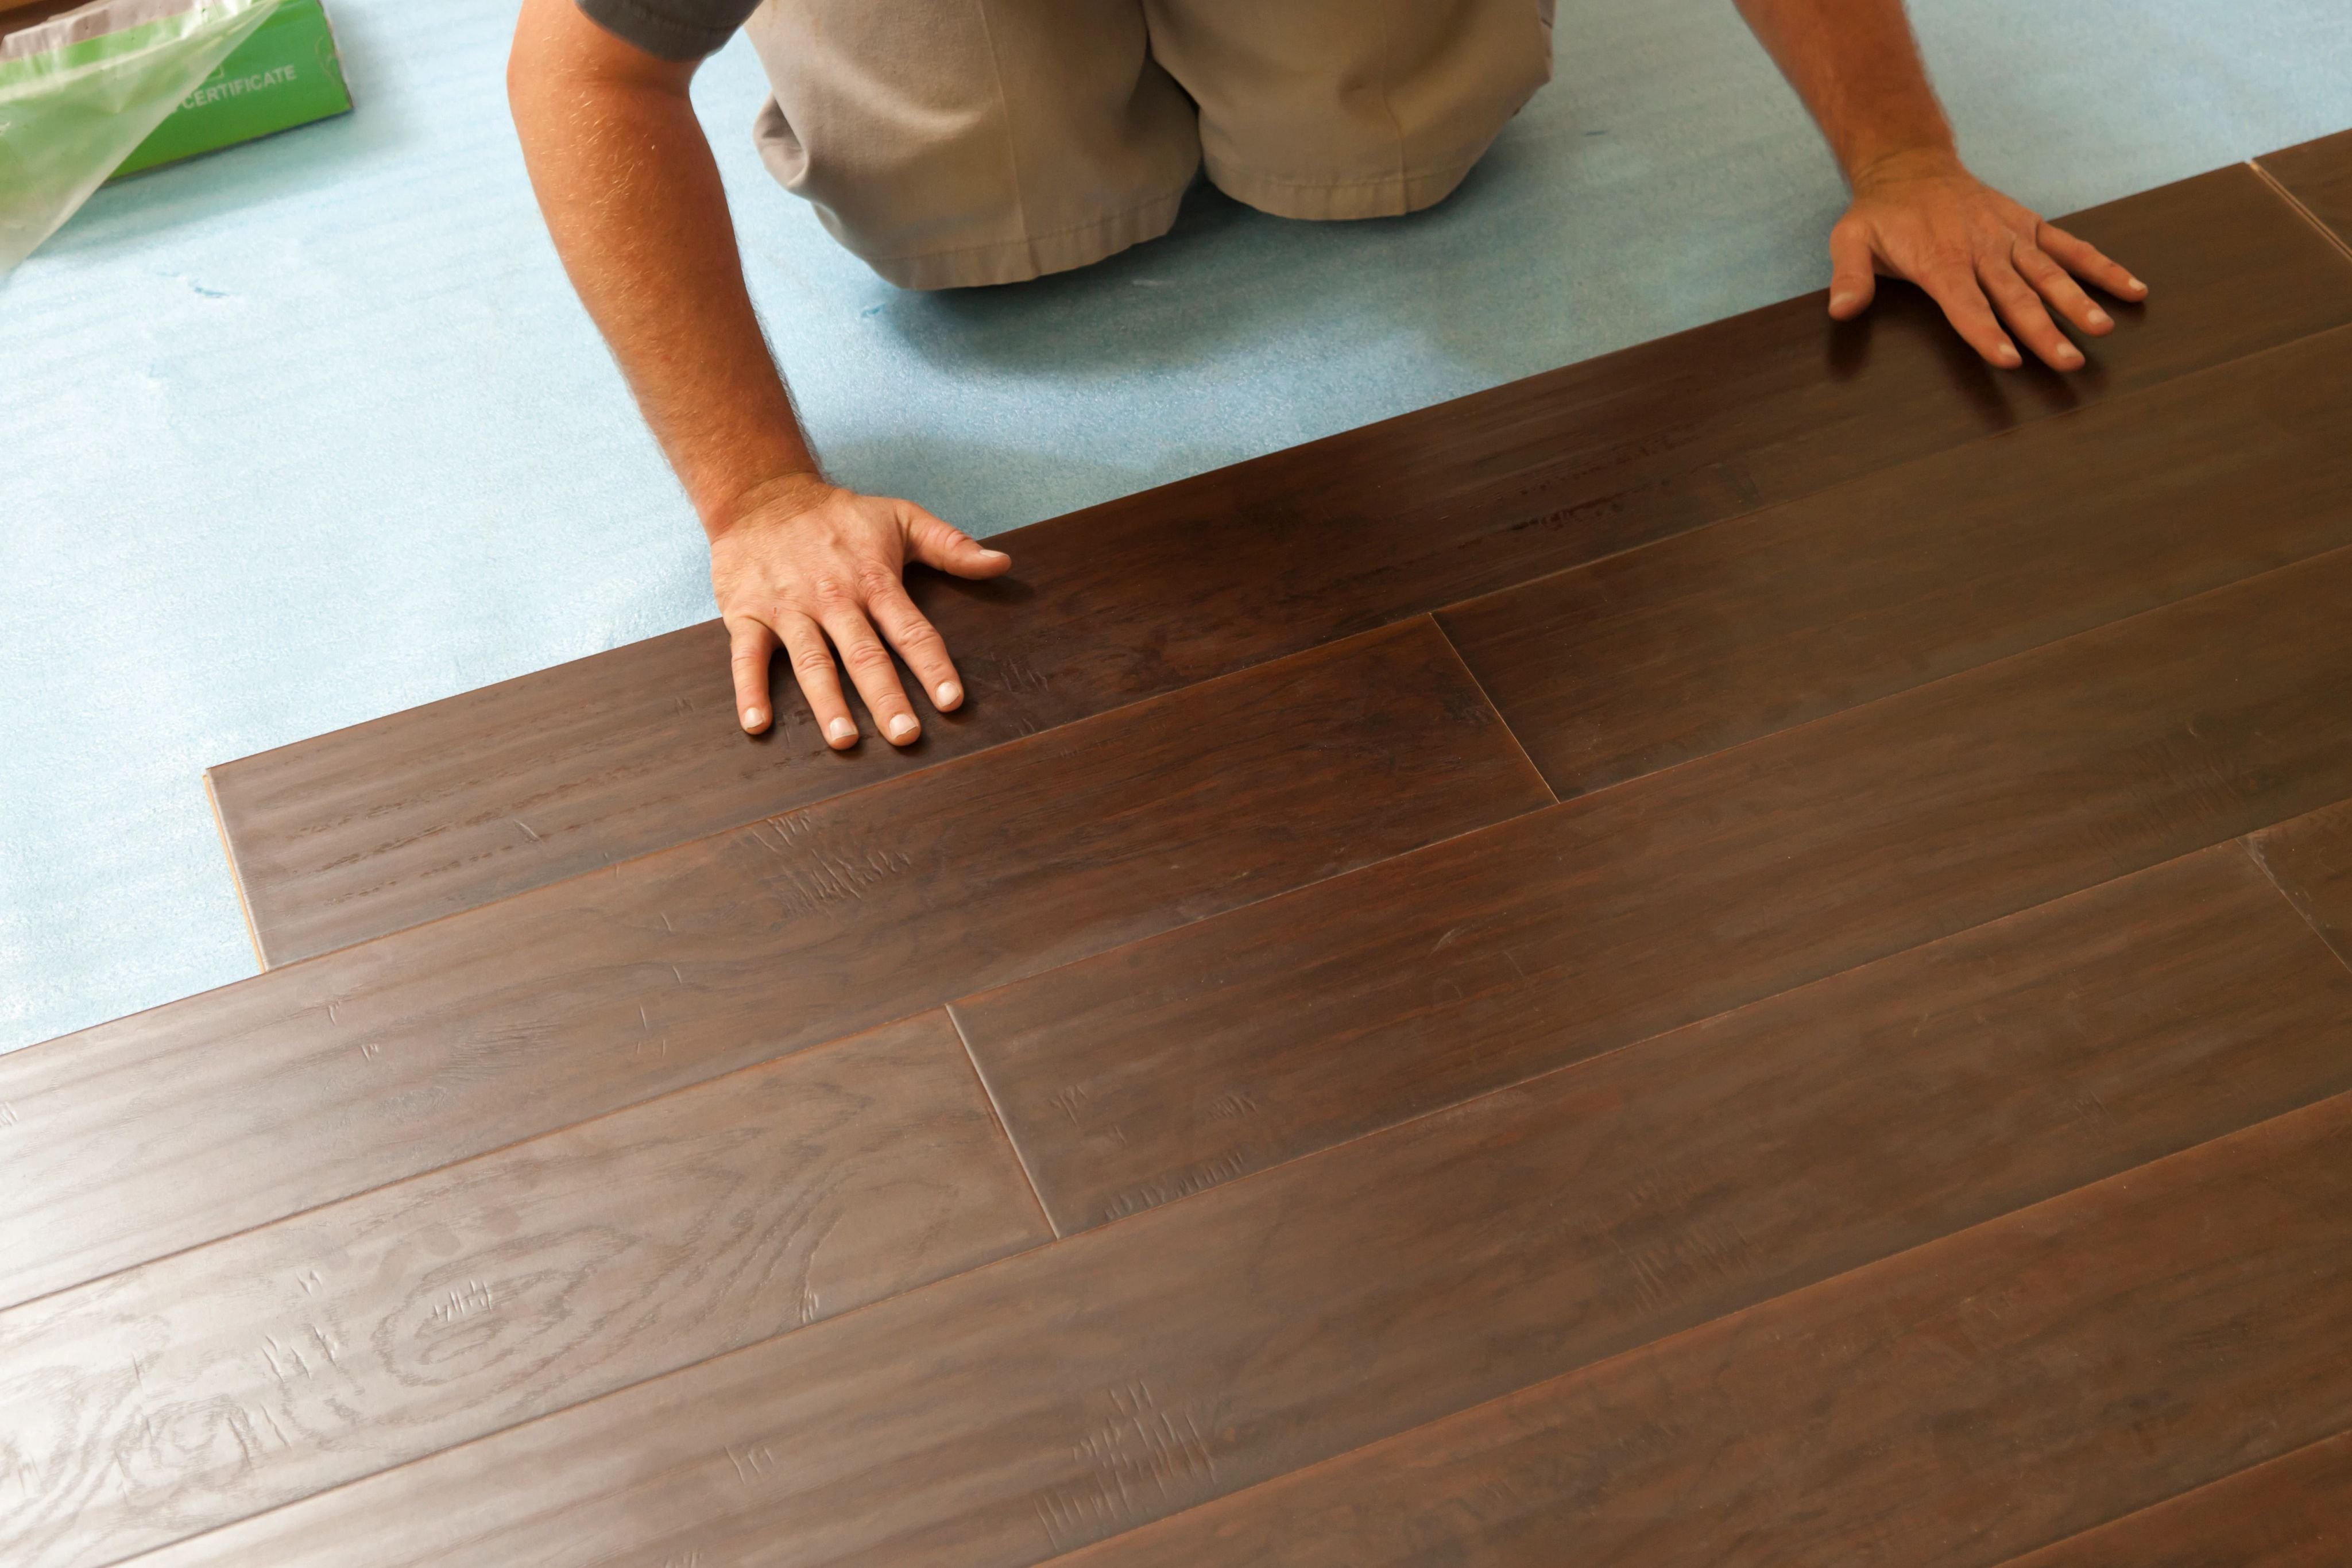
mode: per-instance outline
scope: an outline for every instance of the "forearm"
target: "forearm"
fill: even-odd
[[[719,532],[761,486],[816,469],[749,300],[719,173],[686,91],[692,68],[653,59],[605,37],[566,0],[526,0],[509,76],[510,103],[532,184],[557,250],[578,295],[598,327],[707,530]]]
[[[1891,163],[1909,160],[1949,160],[1955,155],[1952,134],[1929,82],[1901,0],[1737,0],[1744,18],[1811,111],[1851,183]]]

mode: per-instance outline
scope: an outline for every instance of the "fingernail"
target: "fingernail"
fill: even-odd
[[[2057,363],[2062,368],[2069,369],[2079,368],[2084,362],[2084,357],[2078,350],[2067,350],[2059,354]]]
[[[936,697],[941,706],[950,706],[961,699],[961,689],[954,682],[942,682],[936,689]]]
[[[2095,307],[2089,313],[2089,320],[2095,327],[2105,328],[2113,325],[2112,318],[2103,310]]]
[[[1831,296],[1830,306],[1832,310],[1842,309],[1849,306],[1853,302],[1855,296],[1849,292],[1837,292]]]
[[[2011,345],[2002,344],[1998,350],[1998,362],[2005,367],[2014,368],[2021,364],[2021,359],[2018,350]]]
[[[835,740],[841,740],[854,737],[856,732],[854,723],[846,717],[837,717],[828,726],[826,733],[829,738]]]
[[[741,716],[743,725],[748,729],[756,729],[764,722],[765,715],[762,709],[756,707],[744,709]]]
[[[2126,283],[2131,289],[2137,292],[2147,292],[2147,286],[2135,277],[2126,277]]]
[[[889,725],[889,734],[894,740],[911,735],[918,727],[917,721],[910,716],[901,714],[893,718]]]

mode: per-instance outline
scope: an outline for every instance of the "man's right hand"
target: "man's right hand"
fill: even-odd
[[[883,639],[898,652],[940,712],[958,708],[965,695],[942,638],[915,606],[903,586],[903,570],[909,559],[967,579],[987,579],[1009,570],[1011,560],[908,501],[864,496],[829,484],[814,474],[796,474],[754,488],[710,531],[713,591],[728,631],[738,716],[745,732],[761,733],[773,722],[768,670],[780,643],[829,746],[841,750],[856,745],[860,732],[845,701],[834,653],[847,669],[880,734],[896,745],[910,745],[922,732]]]

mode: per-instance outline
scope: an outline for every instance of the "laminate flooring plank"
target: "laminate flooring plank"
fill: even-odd
[[[2352,245],[2352,129],[2256,159],[2260,168],[2284,187],[2316,220],[2326,226],[2342,243]]]
[[[2225,845],[1223,1188],[1047,1246],[193,1541],[156,1561],[373,1568],[460,1561],[530,1566],[590,1561],[993,1568],[1039,1560],[1613,1355],[2332,1093],[2352,1075],[2352,981],[2235,845]],[[2273,1357],[2315,1380],[2344,1343],[2315,1337]],[[1693,1448],[1738,1430],[1687,1427]],[[1211,1552],[1191,1563],[1286,1560]]]
[[[1902,1563],[1906,1568],[1980,1568],[2342,1430],[2352,1419],[2352,1103],[2336,1098],[1900,1255],[1072,1557],[1068,1568],[1278,1562],[1289,1568],[1440,1563],[1471,1565],[1622,1564]]]
[[[2284,892],[2347,964],[2352,964],[2352,801],[2345,801],[2260,832],[2251,840],[2254,853]]]
[[[926,1009],[957,995],[1458,834],[1552,799],[1433,624],[1422,619],[1025,741],[0,1058],[10,1197],[0,1208],[0,1305],[18,1301]]]
[[[15,1493],[0,1511],[0,1559],[17,1568],[100,1564],[219,1525],[1035,1245],[1051,1235],[950,1021],[936,1011],[857,1039],[766,1064],[0,1313],[0,1431]]]
[[[2340,1568],[2352,1559],[2352,1433],[2340,1433],[2019,1558],[2008,1568]]]
[[[926,738],[908,755],[871,740],[849,757],[826,753],[786,682],[779,734],[750,740],[734,726],[723,632],[713,622],[215,768],[210,776],[265,964],[312,955],[926,767],[1014,737],[1239,669],[2352,321],[2352,266],[2249,168],[2240,165],[2119,201],[2068,222],[2141,270],[2156,290],[2148,306],[2116,308],[2117,331],[2087,346],[2091,367],[2075,376],[1990,371],[1972,357],[1916,291],[1890,283],[1865,321],[1832,329],[1817,294],[1025,528],[1001,541],[1015,554],[1015,579],[972,585],[918,571],[911,590],[956,651],[971,697],[960,715],[926,717]]]
[[[1528,818],[951,1006],[1059,1230],[1096,1224],[2287,818],[2352,793],[2352,550],[2337,551],[1538,812]]]
[[[1561,796],[1596,789],[2352,542],[2352,448],[2343,437],[2352,397],[2352,329],[2341,329],[1854,481],[1780,507],[1681,535],[1444,612],[1440,622]]]

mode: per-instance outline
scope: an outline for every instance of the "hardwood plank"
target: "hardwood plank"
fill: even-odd
[[[2346,963],[2352,964],[2352,801],[2345,801],[2255,834],[2250,841],[2256,856],[2283,891]]]
[[[364,1567],[454,1562],[1022,1564],[1324,1458],[1923,1242],[2335,1090],[2352,1070],[2352,977],[2333,962],[2236,846],[2226,846],[1228,1187],[1041,1249],[191,1542],[158,1561]],[[2294,1348],[2300,1370],[2342,1348],[2317,1338]],[[1206,1554],[1191,1562],[1283,1562],[1281,1555]]]
[[[2352,244],[2352,129],[2262,157],[2255,162],[2343,243]]]
[[[1849,483],[1781,507],[1683,535],[1446,611],[1440,621],[1559,794],[1586,793],[2352,542],[2352,453],[2342,434],[2352,402],[2352,329],[2341,329]]]
[[[954,996],[1396,854],[1551,800],[1434,626],[1421,620],[834,800],[0,1058],[11,1195],[0,1210],[0,1305],[56,1290],[924,1009]]]
[[[1050,1212],[1065,1232],[1277,1162],[2352,795],[2352,550],[2342,550],[1562,805],[1500,828],[952,1006]]]
[[[195,1533],[872,1301],[1044,1241],[1051,1235],[946,1016],[935,1011],[856,1040],[767,1064],[0,1313],[0,1413],[15,1490],[0,1517],[0,1558],[17,1568],[98,1564]]]
[[[2352,1558],[2352,1433],[2340,1433],[2011,1561],[2011,1568],[2339,1568]]]
[[[775,737],[747,740],[733,727],[723,634],[713,622],[216,768],[211,775],[266,964],[312,955],[922,768],[1023,734],[1180,687],[2351,321],[2352,266],[2242,165],[2092,209],[2069,225],[2141,269],[2158,291],[2149,306],[2116,308],[2117,332],[2088,346],[2091,368],[2074,377],[1991,371],[1969,356],[1919,295],[1890,284],[1865,321],[1832,330],[1817,294],[1038,525],[1009,537],[1018,580],[972,586],[919,573],[912,590],[957,651],[972,697],[961,715],[927,718],[926,738],[910,756],[871,742],[849,758],[826,753],[793,700]]]
[[[1276,1562],[1289,1568],[1412,1563],[1553,1565],[1569,1540],[1580,1563],[1902,1563],[1917,1568],[1983,1568],[2031,1546],[2279,1455],[2352,1424],[2352,1103],[2339,1097],[1713,1323],[1073,1557],[1069,1568]]]

